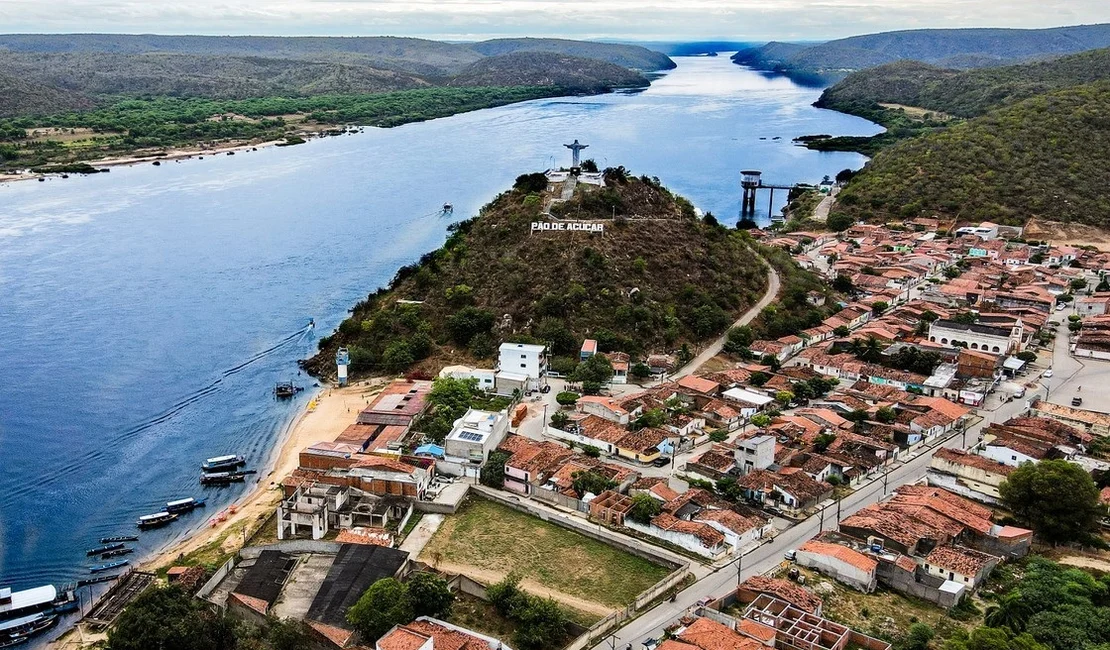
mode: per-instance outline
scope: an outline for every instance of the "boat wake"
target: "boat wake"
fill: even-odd
[[[119,445],[132,440],[144,432],[165,422],[209,396],[219,391],[224,380],[237,374],[252,365],[292,345],[298,344],[313,330],[313,323],[284,338],[272,346],[255,354],[239,364],[222,371],[218,377],[205,386],[182,398],[163,411],[129,427],[119,432],[98,450],[84,456],[78,460],[52,469],[39,475],[38,480],[7,491],[4,496],[4,502],[33,492],[67,477],[76,469],[92,461],[102,460],[118,450]]]

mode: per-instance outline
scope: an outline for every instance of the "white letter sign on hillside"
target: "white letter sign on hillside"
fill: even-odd
[[[531,222],[531,230],[534,232],[540,231],[542,232],[547,231],[595,232],[600,233],[604,232],[604,223],[572,221],[570,222]]]

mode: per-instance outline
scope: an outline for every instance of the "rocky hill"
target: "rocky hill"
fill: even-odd
[[[400,270],[388,287],[372,293],[332,335],[321,340],[319,353],[305,364],[315,374],[334,374],[334,352],[341,345],[350,348],[354,373],[398,372],[416,365],[433,370],[449,362],[489,363],[500,341],[509,338],[552,342],[556,355],[573,356],[585,335],[598,339],[603,351],[620,350],[633,354],[675,349],[684,342],[703,341],[722,333],[737,315],[758,300],[767,283],[765,268],[736,232],[695,217],[692,206],[651,179],[629,177],[621,170],[609,170],[607,188],[580,185],[571,204],[558,210],[603,223],[605,232],[532,232],[531,222],[552,220],[540,214],[555,194],[543,189],[543,175],[522,176],[516,187],[498,196],[473,219],[455,225],[445,245]]]
[[[1110,24],[1101,24],[1030,30],[977,28],[971,29],[931,29],[888,32],[850,37],[810,46],[776,43],[740,51],[732,58],[735,62],[758,69],[785,73],[802,81],[827,82],[837,80],[852,72],[905,59],[924,62],[944,67],[986,67],[1060,56],[1097,48],[1110,47]]]
[[[934,133],[908,139],[880,152],[840,193],[836,209],[859,219],[900,221],[915,216],[945,215],[963,220],[1023,223],[1032,217],[1110,227],[1110,119],[1110,82],[1104,81],[1038,95],[992,111]]]
[[[513,39],[496,39],[473,44],[469,48],[486,56],[494,56],[520,52],[542,52],[601,60],[623,67],[646,72],[673,69],[675,64],[670,58],[661,53],[636,45],[539,38],[515,38]]]

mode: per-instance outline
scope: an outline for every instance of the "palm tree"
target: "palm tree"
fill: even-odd
[[[1026,623],[1033,612],[1027,603],[1023,601],[1020,592],[1012,591],[1001,598],[998,604],[990,606],[986,611],[984,622],[991,627],[1007,627],[1016,634],[1022,633],[1026,627]]]

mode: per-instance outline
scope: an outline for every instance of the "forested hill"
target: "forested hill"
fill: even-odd
[[[78,93],[67,92],[44,84],[27,81],[18,77],[0,72],[0,116],[22,112],[48,112],[91,109],[95,104],[93,100]]]
[[[942,215],[972,222],[984,220],[1006,223],[1023,223],[1032,217],[1110,227],[1110,82],[1103,81],[1035,96],[933,133],[905,140],[879,153],[839,194],[836,210],[857,219],[901,221],[910,217]]]
[[[389,287],[375,292],[357,306],[336,333],[321,340],[319,353],[306,364],[315,374],[334,375],[334,353],[340,345],[349,347],[354,373],[399,372],[415,365],[434,371],[446,363],[468,362],[489,365],[502,339],[552,342],[555,356],[573,357],[586,334],[598,340],[603,351],[620,350],[634,355],[677,348],[684,342],[703,341],[721,334],[740,313],[755,303],[766,288],[766,269],[735,230],[697,218],[691,205],[648,177],[634,178],[622,168],[606,170],[607,188],[579,184],[572,201],[553,206],[552,212],[604,223],[604,233],[560,231],[532,233],[531,222],[551,220],[540,213],[557,193],[540,173],[527,175],[481,210],[479,217],[454,225],[445,246],[400,269]]]
[[[1110,47],[1041,62],[985,69],[958,71],[910,61],[901,61],[854,73],[824,92],[815,105],[871,118],[880,103],[918,107],[959,117],[972,117],[982,115],[995,108],[1054,90],[1102,80],[1110,80]]]
[[[450,84],[454,86],[555,86],[581,92],[597,92],[612,88],[645,86],[649,81],[639,72],[605,61],[545,52],[521,51],[507,54],[488,57],[471,64],[450,79]]]
[[[655,71],[673,69],[677,65],[664,54],[636,45],[591,42],[557,39],[531,38],[514,38],[484,41],[468,46],[473,50],[487,56],[493,56],[521,52],[542,52],[602,60],[627,68],[644,71]]]
[[[1032,30],[1000,29],[932,29],[889,32],[851,37],[811,46],[776,43],[740,51],[732,58],[735,62],[763,70],[781,72],[802,80],[825,82],[834,81],[852,72],[905,59],[915,60],[945,67],[974,68],[997,66],[1038,59],[1055,57],[1097,48],[1110,47],[1110,23]]]

